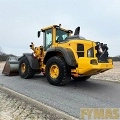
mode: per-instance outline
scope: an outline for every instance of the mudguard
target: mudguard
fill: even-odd
[[[53,56],[55,56],[58,52],[62,54],[67,64],[71,66],[76,67],[77,63],[73,53],[71,49],[59,47],[52,47],[54,48],[49,48],[46,53],[44,59],[43,63],[46,64],[48,59]]]
[[[28,53],[24,53],[23,56],[18,59],[20,61],[21,58],[25,56],[29,62],[31,68],[37,70],[39,69],[39,60],[33,56],[33,55]]]

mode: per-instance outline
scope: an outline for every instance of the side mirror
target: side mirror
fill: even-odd
[[[40,36],[41,30],[40,32],[39,30],[37,36],[38,34],[38,39]]]

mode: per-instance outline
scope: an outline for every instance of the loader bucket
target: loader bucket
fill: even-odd
[[[17,57],[8,57],[6,61],[5,65],[3,69],[2,74],[10,76],[18,75],[18,70],[19,62]]]

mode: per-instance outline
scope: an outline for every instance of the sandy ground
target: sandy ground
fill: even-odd
[[[0,62],[0,71],[2,71],[4,67],[5,63],[6,62]]]
[[[64,120],[66,119],[58,118],[57,115],[46,113],[45,111],[38,109],[23,101],[17,98],[12,97],[14,96],[9,95],[6,93],[0,90],[0,120]]]

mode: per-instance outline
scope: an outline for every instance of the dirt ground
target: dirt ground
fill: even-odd
[[[2,71],[4,67],[5,63],[6,62],[0,62],[0,71]]]
[[[1,89],[0,92],[0,120],[66,120],[62,118],[58,118],[57,115],[53,114],[46,113],[46,111],[41,110],[34,107],[27,103],[26,102],[14,97],[14,96],[9,95],[3,91]]]

